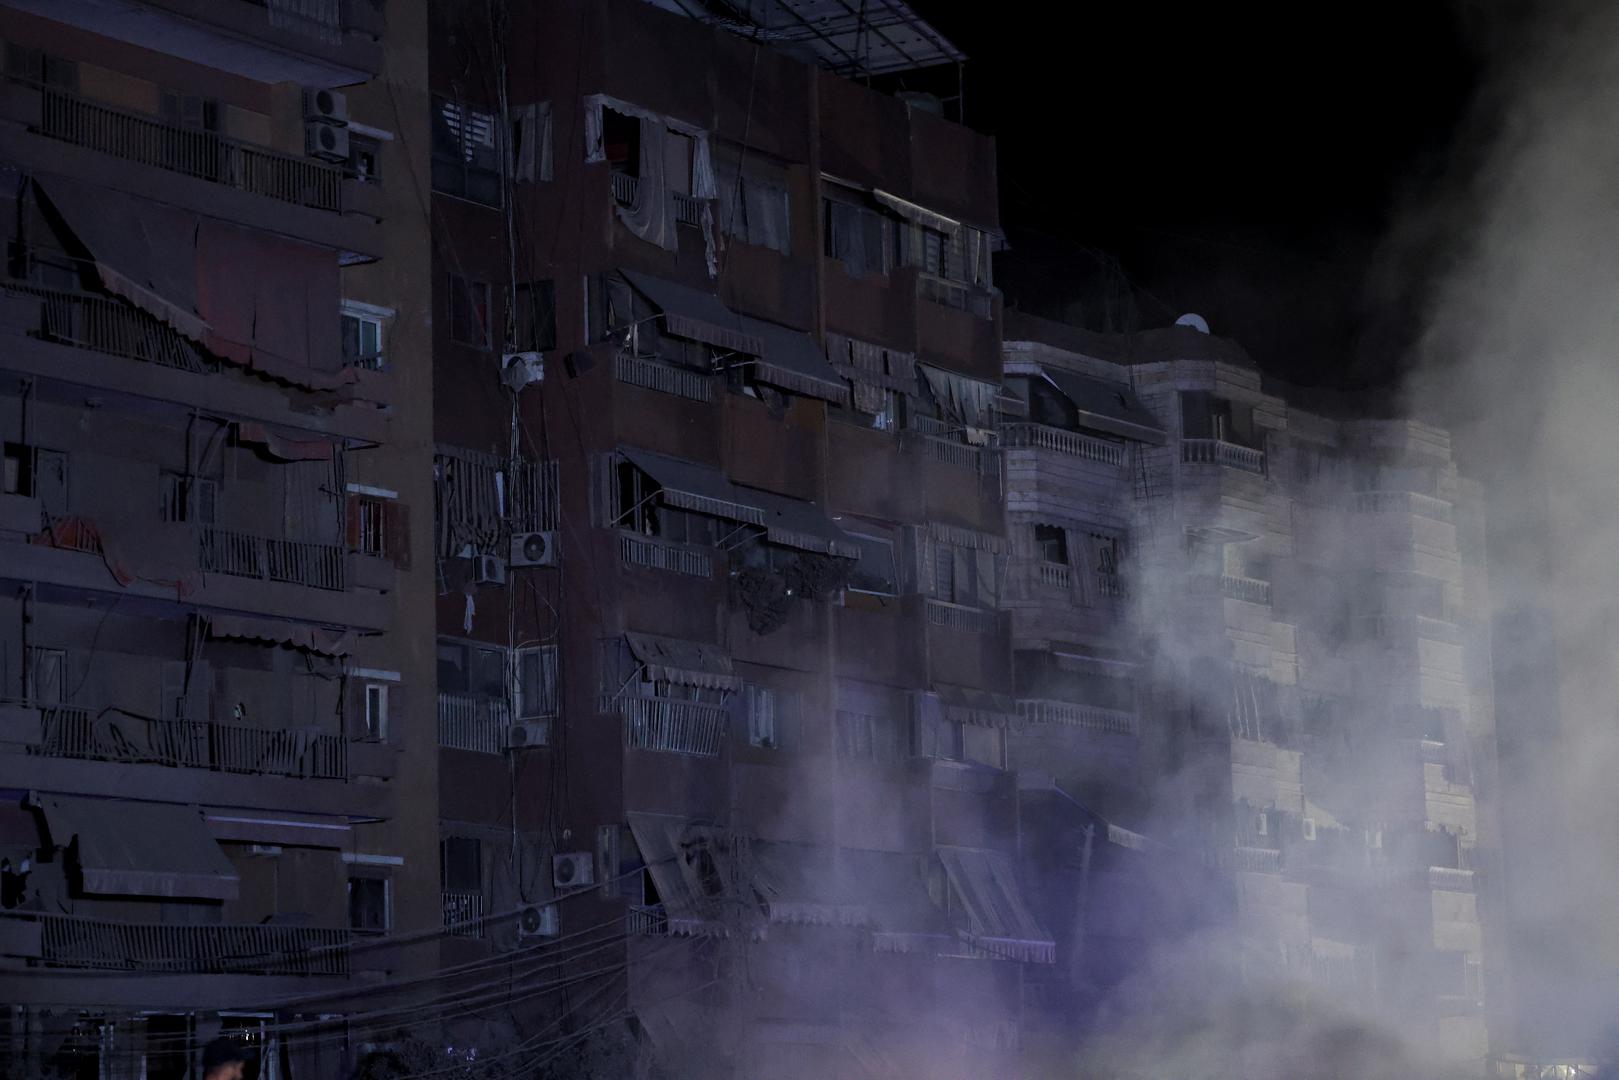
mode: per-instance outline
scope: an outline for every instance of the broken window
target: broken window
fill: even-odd
[[[849,538],[859,550],[859,557],[849,574],[847,587],[852,591],[892,596],[898,593],[898,582],[893,542],[889,539],[850,532]]]
[[[501,204],[500,180],[495,118],[491,114],[464,107],[460,102],[436,96],[433,100],[432,125],[432,185],[434,190],[494,206]]]
[[[449,314],[450,336],[453,341],[486,349],[490,347],[490,285],[486,282],[475,280],[452,274],[449,279]]]
[[[61,649],[32,646],[26,650],[26,675],[25,696],[28,701],[37,705],[59,704],[66,702],[66,652]]]
[[[216,524],[217,481],[173,472],[163,473],[162,520],[166,522],[189,522],[205,525]]]
[[[514,667],[516,716],[522,720],[553,717],[558,714],[557,651],[555,646],[520,648],[515,653]]]
[[[622,113],[604,106],[601,110],[601,127],[602,151],[613,172],[639,178],[641,172],[641,122],[639,118]]]
[[[344,366],[364,368],[370,370],[381,370],[384,365],[384,321],[387,316],[380,310],[345,301],[341,311],[341,331],[342,361]]]
[[[387,878],[362,876],[349,876],[347,885],[349,928],[364,933],[383,933],[391,928],[391,883]]]
[[[3,445],[3,465],[0,469],[0,493],[38,498],[45,513],[56,514],[66,512],[68,500],[68,456],[65,452],[38,448],[9,441]]]
[[[768,248],[790,255],[790,204],[786,172],[753,157],[734,158],[719,161],[719,225],[723,232],[739,242]]]
[[[481,893],[483,888],[482,867],[482,844],[479,839],[467,837],[446,837],[441,840],[441,875],[442,887],[445,892],[466,893]]]
[[[556,306],[554,282],[549,280],[521,283],[516,286],[515,335],[515,351],[552,351],[556,346]]]
[[[890,268],[888,223],[882,215],[871,209],[840,200],[828,198],[823,200],[824,234],[824,254],[842,263],[851,276],[860,277],[870,274],[885,275]]]
[[[1059,526],[1036,524],[1034,528],[1034,539],[1035,547],[1041,559],[1046,563],[1068,565],[1067,530]]]

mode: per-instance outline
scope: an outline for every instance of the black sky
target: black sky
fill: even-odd
[[[1354,385],[1383,380],[1396,370],[1416,306],[1393,304],[1385,291],[1368,304],[1366,286],[1386,234],[1410,202],[1429,198],[1453,151],[1480,71],[1452,4],[1427,0],[1347,5],[1140,2],[988,5],[915,0],[918,9],[970,55],[965,81],[967,123],[998,138],[1003,222],[1014,246],[1000,277],[1010,302],[1048,315],[1079,299],[1084,320],[1097,325],[1120,314],[1100,302],[1113,275],[1102,271],[1113,256],[1141,300],[1144,325],[1158,325],[1183,311],[1198,311],[1217,332],[1238,338],[1268,371],[1304,383]],[[1393,297],[1416,298],[1421,282],[1396,285]]]

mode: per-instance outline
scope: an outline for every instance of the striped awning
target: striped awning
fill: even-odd
[[[767,525],[767,514],[750,493],[736,487],[718,470],[694,463],[638,449],[620,448],[620,454],[655,481],[661,489],[661,498],[664,505],[760,526]]]
[[[625,634],[625,640],[634,658],[645,667],[648,680],[712,689],[737,690],[742,682],[734,673],[731,657],[720,646],[663,636],[631,632]]]
[[[42,811],[53,847],[72,848],[85,893],[104,895],[236,900],[239,892],[239,877],[208,828],[199,807],[176,804],[36,793],[30,801]]]
[[[940,846],[937,850],[953,893],[968,916],[969,926],[958,930],[960,938],[985,956],[1035,963],[1055,963],[1055,942],[1038,924],[1021,894],[1011,857],[1003,853],[984,849]]]
[[[684,936],[725,936],[726,931],[716,897],[709,895],[701,864],[705,850],[709,861],[718,858],[720,854],[712,847],[693,842],[688,822],[681,818],[666,815],[630,812],[627,817],[637,847],[658,895],[670,934]]]
[[[860,558],[861,550],[855,540],[842,530],[815,504],[766,492],[750,491],[747,496],[750,502],[758,502],[766,512],[765,524],[767,540],[772,543],[818,553],[853,559]]]

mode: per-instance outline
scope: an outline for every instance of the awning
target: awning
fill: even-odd
[[[277,434],[262,424],[244,421],[235,423],[236,439],[240,443],[262,446],[268,455],[282,461],[304,461],[331,460],[334,455],[334,443],[327,439],[300,439]]]
[[[879,189],[875,189],[870,193],[876,201],[905,220],[953,236],[961,229],[961,222]]]
[[[993,410],[1000,391],[999,385],[974,379],[926,364],[919,364],[920,371],[934,399],[953,420],[969,427],[993,428]]]
[[[808,333],[775,324],[743,317],[743,324],[760,338],[763,346],[754,369],[755,377],[760,381],[793,392],[845,405],[849,398],[849,389],[845,381],[831,365],[820,348]]]
[[[751,500],[751,495],[737,488],[716,469],[642,450],[621,448],[621,455],[652,478],[660,487],[662,500],[665,505],[761,526],[766,524],[766,511]]]
[[[196,310],[198,216],[106,188],[92,187],[62,178],[34,176],[35,187],[88,254],[103,287],[159,319],[192,340],[202,342],[210,327]]]
[[[625,635],[626,642],[635,659],[646,666],[649,680],[715,689],[735,690],[741,687],[741,680],[734,674],[730,656],[718,646],[667,637],[632,632]]]
[[[330,630],[324,628],[276,620],[224,614],[209,616],[207,633],[210,638],[244,640],[276,645],[286,645],[323,655],[336,657],[348,654],[352,647],[354,637],[353,633]]]
[[[285,811],[267,813],[206,806],[203,810],[205,824],[213,838],[234,842],[339,849],[349,848],[353,841],[352,829],[347,818]]]
[[[1016,703],[1011,697],[984,690],[945,684],[935,684],[934,691],[937,695],[944,719],[951,722],[993,727],[1007,727],[1015,721]]]
[[[1055,942],[1039,926],[1021,895],[1011,859],[1003,853],[981,849],[940,846],[937,850],[953,893],[969,916],[970,928],[960,935],[971,946],[989,956],[1035,963],[1055,963]]]
[[[926,527],[929,536],[933,539],[956,547],[1000,553],[1005,549],[1005,541],[1004,537],[938,522],[929,522]]]
[[[634,271],[621,271],[624,278],[662,313],[667,333],[757,357],[764,352],[763,340],[745,324],[752,321],[731,311],[716,297],[700,290]]]
[[[76,854],[84,891],[93,894],[234,900],[238,897],[239,877],[208,829],[197,806],[36,794],[30,800],[43,811],[52,845],[66,848],[76,839]]]
[[[865,849],[843,848],[836,853],[840,879],[847,884],[847,897],[863,906],[873,927],[873,945],[880,951],[903,952],[926,951],[948,941],[942,913],[929,897],[926,877],[921,871],[921,859],[915,854]]]
[[[661,901],[670,934],[689,936],[724,936],[725,930],[716,904],[703,883],[702,844],[693,842],[687,822],[677,817],[633,812],[626,815],[635,841]],[[709,860],[719,859],[720,855],[710,846],[706,848]],[[714,873],[724,874],[719,866],[712,864]]]
[[[809,551],[854,559],[859,559],[861,550],[857,542],[840,528],[815,504],[762,491],[745,491],[749,503],[758,502],[765,511],[766,537],[770,542]]]
[[[866,924],[870,918],[867,906],[854,900],[854,896],[842,887],[831,850],[808,844],[748,840],[744,865],[755,893],[764,904],[770,922],[818,925],[855,926]]]
[[[1079,426],[1093,430],[1155,445],[1163,445],[1166,440],[1161,426],[1128,386],[1108,382],[1075,372],[1042,366],[1041,373],[1077,409]]]

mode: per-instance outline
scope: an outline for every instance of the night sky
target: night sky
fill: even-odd
[[[1373,386],[1396,374],[1420,305],[1422,274],[1410,266],[1390,291],[1382,239],[1411,206],[1434,198],[1442,178],[1452,181],[1480,74],[1479,31],[1450,4],[1422,0],[1354,6],[1143,2],[1074,5],[1014,4],[984,5],[915,0],[915,7],[972,57],[966,69],[967,123],[999,138],[1002,219],[1014,248],[999,272],[1009,303],[1045,315],[1065,313],[1097,330],[1127,328],[1133,296],[1136,325],[1161,325],[1183,311],[1199,311],[1217,333],[1236,337],[1269,372],[1307,385]]]

